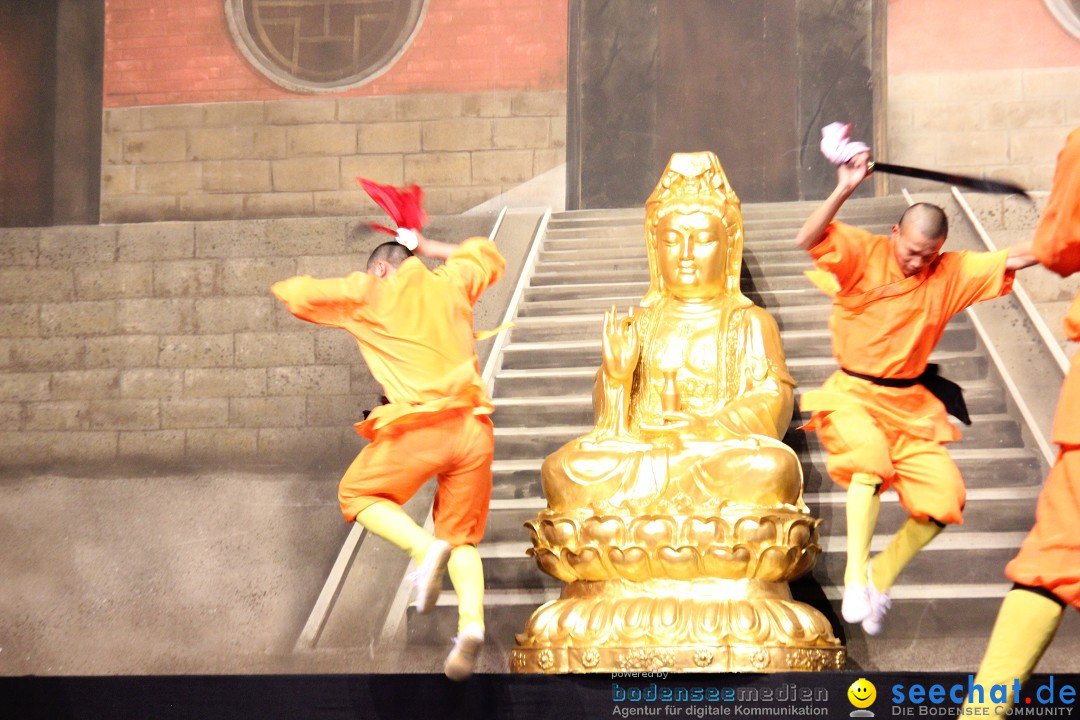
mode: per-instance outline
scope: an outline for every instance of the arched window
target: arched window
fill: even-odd
[[[1043,0],[1050,11],[1063,27],[1076,38],[1080,39],[1080,0]]]
[[[278,85],[297,92],[340,92],[373,80],[392,66],[410,44],[421,24],[428,0],[225,0],[225,9],[229,27],[236,44],[247,59],[259,72]]]

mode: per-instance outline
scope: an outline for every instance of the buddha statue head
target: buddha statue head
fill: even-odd
[[[743,228],[740,202],[713,152],[675,153],[646,204],[646,241],[651,283],[641,305],[646,308],[663,295],[690,302],[727,296],[741,305],[750,303],[740,291],[740,279],[743,241]]]

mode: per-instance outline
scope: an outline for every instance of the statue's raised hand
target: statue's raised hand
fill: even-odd
[[[633,322],[633,309],[630,307],[628,316],[623,318],[618,317],[617,309],[613,306],[605,313],[602,335],[603,369],[611,378],[622,381],[631,376],[637,363],[640,349],[640,341],[636,327]]]

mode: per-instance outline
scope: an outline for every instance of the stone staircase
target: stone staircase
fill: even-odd
[[[535,607],[558,596],[561,583],[542,573],[525,553],[531,544],[523,524],[546,506],[538,475],[543,459],[565,442],[592,428],[591,388],[599,364],[602,313],[606,308],[636,306],[648,286],[642,210],[570,211],[553,215],[517,311],[514,327],[494,380],[496,450],[493,497],[487,533],[480,547],[485,566],[488,637],[508,648]],[[947,529],[906,569],[893,590],[894,605],[882,638],[905,642],[930,642],[946,637],[986,638],[1007,586],[1002,570],[1033,522],[1035,499],[1047,466],[1029,443],[1006,390],[968,315],[961,314],[950,325],[933,358],[947,376],[963,384],[974,423],[949,450],[966,478],[969,493],[964,525]],[[803,391],[820,385],[835,369],[827,326],[830,301],[801,274],[811,266],[806,255],[793,247],[792,238],[815,203],[745,205],[744,293],[773,314],[780,326],[790,371]],[[812,575],[792,585],[796,597],[823,610],[848,645],[863,642],[861,628],[847,626],[838,618],[844,561],[844,493],[827,478],[823,453],[816,436],[795,429],[806,420],[797,410],[785,439],[799,454],[804,467],[806,502],[822,522],[819,529],[822,551]],[[443,642],[456,631],[456,599],[447,584],[434,612],[422,617],[409,610],[407,636],[410,643]],[[848,201],[840,219],[885,234],[906,205],[900,197]],[[873,548],[879,550],[907,516],[891,491],[885,496]]]

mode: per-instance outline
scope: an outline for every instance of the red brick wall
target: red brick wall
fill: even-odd
[[[468,92],[504,90],[549,90],[566,88],[567,0],[429,0],[426,15],[412,45],[385,74],[343,96],[392,95],[419,92]],[[279,88],[253,69],[236,48],[227,27],[223,0],[107,0],[104,77],[104,106],[115,107],[310,97]]]
[[[890,0],[888,4],[888,73],[981,71],[1025,68],[1080,67],[1080,42],[1065,31],[1041,0],[995,0],[973,4],[970,0]]]

